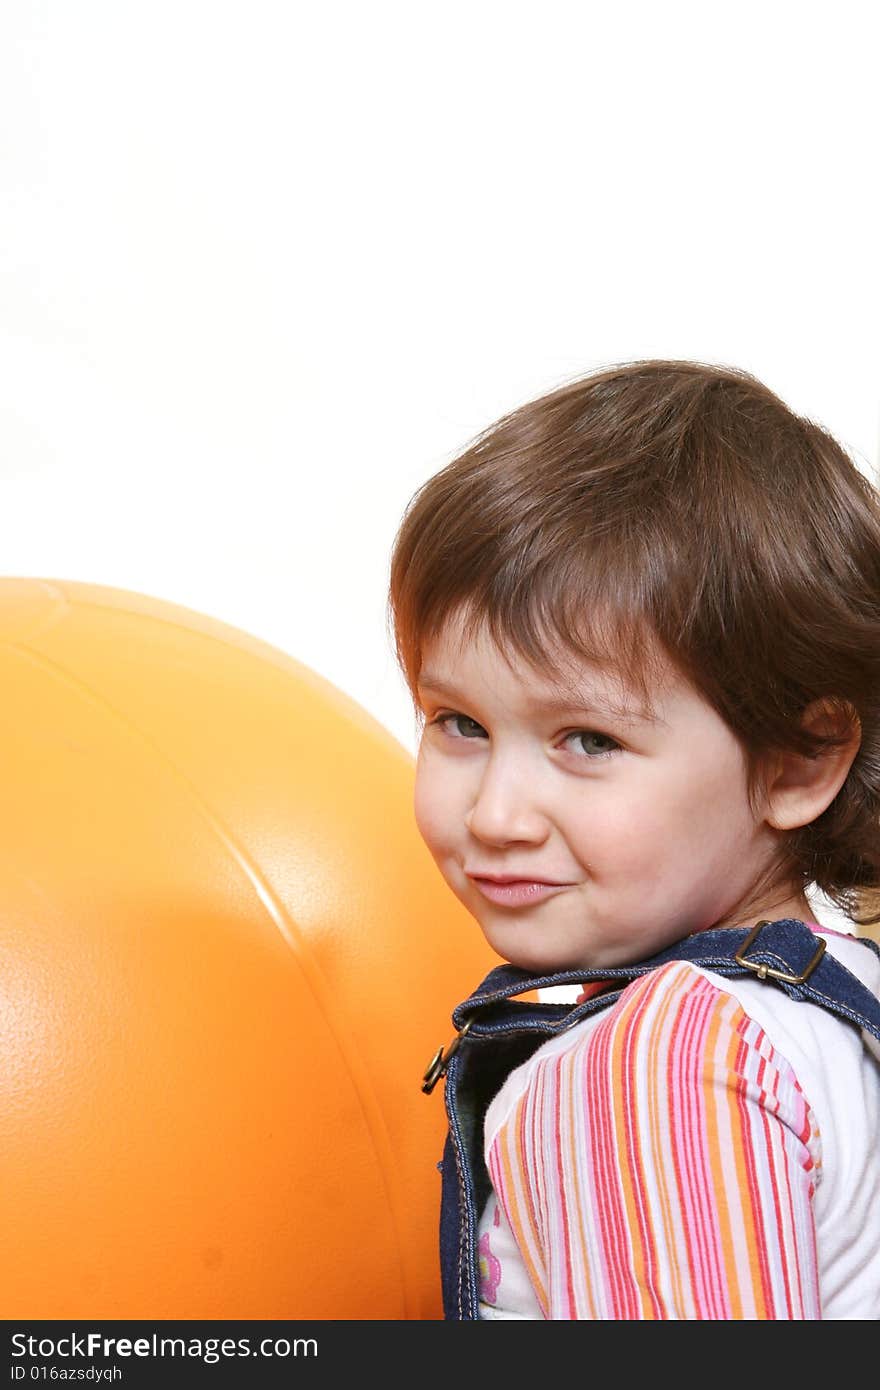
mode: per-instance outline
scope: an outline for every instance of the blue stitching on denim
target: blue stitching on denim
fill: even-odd
[[[456,1165],[460,1199],[459,1224],[459,1255],[458,1304],[459,1320],[464,1320],[464,1303],[463,1276],[467,1265],[468,1281],[470,1287],[471,1282],[471,1261],[465,1258],[468,1249],[469,1215],[470,1208],[460,1153],[461,1143],[461,1130],[455,1103],[455,1091],[446,1084],[450,1078],[448,1068],[445,1080],[445,1094],[449,1096],[450,1121],[454,1121],[453,1140],[452,1147]],[[450,1063],[454,1079],[457,1059],[453,1058]],[[472,1301],[474,1296],[474,1290],[470,1289]]]

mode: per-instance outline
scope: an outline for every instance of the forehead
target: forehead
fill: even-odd
[[[510,647],[499,647],[484,625],[474,632],[466,630],[461,621],[452,619],[433,640],[424,643],[418,687],[420,693],[461,700],[512,699],[529,714],[569,714],[587,710],[623,718],[659,722],[654,699],[677,684],[678,679],[670,663],[654,648],[645,651],[646,675],[642,685],[627,679],[622,669],[611,661],[599,662],[557,646],[546,653],[546,659],[537,665]]]

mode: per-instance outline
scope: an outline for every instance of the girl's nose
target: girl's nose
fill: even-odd
[[[481,780],[472,804],[465,816],[465,824],[470,833],[483,842],[500,845],[511,842],[540,842],[546,837],[548,828],[547,818],[538,803],[535,787],[523,770],[518,771],[487,768]]]

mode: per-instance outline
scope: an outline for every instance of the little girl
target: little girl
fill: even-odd
[[[451,1319],[878,1319],[880,1306],[880,954],[872,941],[821,926],[811,902],[819,891],[860,928],[880,921],[870,893],[880,886],[880,504],[876,493],[834,440],[745,373],[693,363],[649,361],[613,368],[568,385],[504,417],[414,496],[393,547],[389,607],[398,657],[422,724],[416,774],[415,819],[441,873],[504,961],[452,1015],[459,1035],[426,1076],[426,1091],[445,1073],[449,1133],[442,1168],[441,1250],[445,1313]],[[580,984],[576,1003],[547,1002],[546,987]]]

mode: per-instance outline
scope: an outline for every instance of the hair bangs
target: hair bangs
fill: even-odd
[[[511,563],[483,572],[476,587],[445,614],[449,627],[455,627],[460,642],[473,641],[483,631],[511,664],[523,662],[576,704],[584,662],[612,675],[621,688],[624,701],[650,715],[653,710],[652,697],[663,684],[663,673],[670,663],[659,642],[638,567],[627,564],[619,555],[616,564],[610,563],[600,547],[591,552],[582,542],[572,553],[554,555],[533,566]]]

